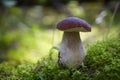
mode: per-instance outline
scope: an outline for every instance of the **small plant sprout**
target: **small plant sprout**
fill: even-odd
[[[56,28],[62,31],[64,31],[62,41],[60,45],[58,60],[59,64],[64,67],[73,68],[75,67],[76,68],[83,62],[85,55],[86,52],[81,40],[80,36],[79,31],[85,32],[89,32],[91,31],[91,27],[90,26],[85,20],[75,17],[69,17],[61,21],[57,24]]]

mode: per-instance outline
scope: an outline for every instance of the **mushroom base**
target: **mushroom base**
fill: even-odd
[[[85,55],[85,49],[81,41],[81,39],[79,33],[80,32],[64,32],[62,41],[60,46],[59,63],[63,65],[64,66],[71,68],[72,67],[77,67],[83,62]]]

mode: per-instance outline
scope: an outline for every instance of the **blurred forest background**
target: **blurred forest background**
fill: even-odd
[[[56,24],[61,20],[67,17],[72,16],[77,16],[77,17],[85,19],[88,23],[90,23],[92,28],[92,32],[86,33],[81,33],[82,40],[84,41],[86,47],[89,44],[99,40],[104,40],[112,36],[112,37],[118,35],[120,36],[120,2],[117,0],[0,0],[0,63],[4,61],[8,61],[15,63],[19,63],[18,64],[27,62],[34,63],[41,59],[43,56],[48,55],[49,51],[54,47],[59,47],[59,43],[61,42],[62,35],[61,31],[56,30]]]

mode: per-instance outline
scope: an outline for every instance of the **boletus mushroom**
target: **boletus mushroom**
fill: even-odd
[[[61,21],[57,24],[56,28],[62,31],[64,31],[62,41],[60,45],[58,60],[59,64],[64,67],[72,68],[75,67],[75,68],[79,67],[79,65],[83,62],[85,55],[86,51],[81,40],[79,32],[81,31],[82,32],[89,32],[91,31],[91,27],[90,26],[85,20],[75,17],[69,17]]]

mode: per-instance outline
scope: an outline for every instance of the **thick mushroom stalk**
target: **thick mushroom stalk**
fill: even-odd
[[[59,63],[63,66],[71,68],[72,67],[77,67],[83,62],[85,55],[85,48],[84,48],[82,43],[81,40],[79,33],[80,31],[84,32],[88,32],[91,31],[91,27],[90,26],[85,20],[75,17],[70,17],[68,18],[67,18],[61,21],[57,24],[57,29],[62,30],[60,31],[64,31],[62,41],[60,46],[59,57]]]
[[[80,32],[64,32],[63,35],[62,41],[60,46],[59,63],[64,66],[73,67],[78,67],[80,64],[81,63],[83,62],[85,54],[85,49],[81,41],[81,39],[79,33]]]

